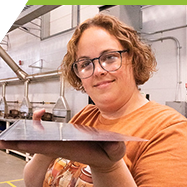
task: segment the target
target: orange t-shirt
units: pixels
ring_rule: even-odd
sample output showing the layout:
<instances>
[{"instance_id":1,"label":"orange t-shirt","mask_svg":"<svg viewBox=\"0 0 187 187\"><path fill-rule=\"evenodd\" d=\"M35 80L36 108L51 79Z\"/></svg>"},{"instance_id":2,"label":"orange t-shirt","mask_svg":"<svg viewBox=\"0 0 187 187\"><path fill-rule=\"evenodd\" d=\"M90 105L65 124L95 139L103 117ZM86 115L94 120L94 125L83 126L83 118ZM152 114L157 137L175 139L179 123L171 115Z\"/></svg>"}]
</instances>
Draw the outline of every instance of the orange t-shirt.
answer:
<instances>
[{"instance_id":1,"label":"orange t-shirt","mask_svg":"<svg viewBox=\"0 0 187 187\"><path fill-rule=\"evenodd\" d=\"M76 124L80 124L106 130L112 131L142 138L150 140L146 142L126 142L126 153L124 159L138 187L163 187L174 186L187 187L187 119L173 109L164 105L157 104L156 102L151 101L129 114L117 119L111 120L103 118L95 105L89 105L73 117L70 123ZM66 166L58 161L63 159L58 159L48 170L44 183L44 186L66 187L66 185L61 185L54 182L60 179L64 181L68 170L70 174L69 181L73 180L71 187L79 187L82 183L79 184L80 181L85 182L82 177L86 172L87 180L84 187L89 187L93 186L92 183L90 170L84 165L78 163L74 163L70 161L64 161ZM78 166L76 172L71 171L72 164ZM66 172L63 171L65 167Z\"/></svg>"}]
</instances>

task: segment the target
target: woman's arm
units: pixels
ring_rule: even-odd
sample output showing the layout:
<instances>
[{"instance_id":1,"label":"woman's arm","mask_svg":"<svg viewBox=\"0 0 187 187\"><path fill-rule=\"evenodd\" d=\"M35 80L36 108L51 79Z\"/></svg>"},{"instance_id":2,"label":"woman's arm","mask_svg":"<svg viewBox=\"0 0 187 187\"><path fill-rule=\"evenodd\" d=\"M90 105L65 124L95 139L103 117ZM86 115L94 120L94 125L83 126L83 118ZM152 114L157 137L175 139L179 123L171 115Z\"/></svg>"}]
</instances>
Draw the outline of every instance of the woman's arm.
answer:
<instances>
[{"instance_id":1,"label":"woman's arm","mask_svg":"<svg viewBox=\"0 0 187 187\"><path fill-rule=\"evenodd\" d=\"M129 170L122 157L123 154L124 156L125 148L125 147L123 143L117 143L113 142L112 144L105 142L107 143L102 143L101 145L108 158L111 162L109 165L104 163L104 161L102 165L94 165L90 166L91 169L94 186L99 187L137 187L137 186Z\"/></svg>"},{"instance_id":2,"label":"woman's arm","mask_svg":"<svg viewBox=\"0 0 187 187\"><path fill-rule=\"evenodd\" d=\"M137 186L132 176L123 159L122 159L116 163L115 164L112 168L104 169L91 167L92 177L94 182L94 186L99 187L137 187Z\"/></svg>"},{"instance_id":3,"label":"woman's arm","mask_svg":"<svg viewBox=\"0 0 187 187\"><path fill-rule=\"evenodd\" d=\"M24 179L26 187L41 187L43 186L43 182L48 168L50 164L54 159L51 157L45 155L39 154L35 154L32 158L26 165L24 169ZM37 120L40 121L42 116L45 112L45 109L43 109L41 110L35 111L34 115L33 113L33 120Z\"/></svg>"},{"instance_id":4,"label":"woman's arm","mask_svg":"<svg viewBox=\"0 0 187 187\"><path fill-rule=\"evenodd\" d=\"M41 187L43 186L43 182L45 177L45 175L50 164L54 159L50 157L40 154L35 154L31 160L27 163L24 169L24 179L26 187Z\"/></svg>"}]
</instances>

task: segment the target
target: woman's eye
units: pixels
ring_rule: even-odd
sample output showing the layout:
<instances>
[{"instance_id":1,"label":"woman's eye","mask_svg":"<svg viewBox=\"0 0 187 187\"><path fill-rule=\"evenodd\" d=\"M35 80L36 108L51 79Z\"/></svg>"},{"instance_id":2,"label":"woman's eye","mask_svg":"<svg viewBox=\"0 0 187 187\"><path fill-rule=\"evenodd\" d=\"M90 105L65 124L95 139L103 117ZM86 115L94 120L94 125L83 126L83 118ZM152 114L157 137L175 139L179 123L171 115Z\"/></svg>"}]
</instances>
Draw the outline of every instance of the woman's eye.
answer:
<instances>
[{"instance_id":1,"label":"woman's eye","mask_svg":"<svg viewBox=\"0 0 187 187\"><path fill-rule=\"evenodd\" d=\"M84 69L90 66L91 62L92 61L85 61L81 63L81 69Z\"/></svg>"},{"instance_id":2,"label":"woman's eye","mask_svg":"<svg viewBox=\"0 0 187 187\"><path fill-rule=\"evenodd\" d=\"M105 56L103 56L105 57L101 60L107 62L112 62L116 60L116 56L112 54L109 54Z\"/></svg>"},{"instance_id":3,"label":"woman's eye","mask_svg":"<svg viewBox=\"0 0 187 187\"><path fill-rule=\"evenodd\" d=\"M109 55L105 58L108 60L113 60L111 59L115 58L113 55Z\"/></svg>"}]
</instances>

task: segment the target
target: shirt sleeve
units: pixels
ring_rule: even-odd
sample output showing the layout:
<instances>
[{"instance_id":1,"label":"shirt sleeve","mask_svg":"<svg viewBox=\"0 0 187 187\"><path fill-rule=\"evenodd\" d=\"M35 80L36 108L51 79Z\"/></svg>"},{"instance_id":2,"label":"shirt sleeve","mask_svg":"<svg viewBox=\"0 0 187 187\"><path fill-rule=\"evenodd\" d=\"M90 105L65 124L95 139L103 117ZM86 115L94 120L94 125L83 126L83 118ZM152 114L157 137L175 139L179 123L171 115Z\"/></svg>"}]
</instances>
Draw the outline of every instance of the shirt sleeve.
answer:
<instances>
[{"instance_id":1,"label":"shirt sleeve","mask_svg":"<svg viewBox=\"0 0 187 187\"><path fill-rule=\"evenodd\" d=\"M143 151L142 154L136 162L132 170L132 174L136 182L139 187L164 187L173 186L187 187L187 122L182 122L177 124L174 124L162 130L156 134L151 139Z\"/></svg>"}]
</instances>

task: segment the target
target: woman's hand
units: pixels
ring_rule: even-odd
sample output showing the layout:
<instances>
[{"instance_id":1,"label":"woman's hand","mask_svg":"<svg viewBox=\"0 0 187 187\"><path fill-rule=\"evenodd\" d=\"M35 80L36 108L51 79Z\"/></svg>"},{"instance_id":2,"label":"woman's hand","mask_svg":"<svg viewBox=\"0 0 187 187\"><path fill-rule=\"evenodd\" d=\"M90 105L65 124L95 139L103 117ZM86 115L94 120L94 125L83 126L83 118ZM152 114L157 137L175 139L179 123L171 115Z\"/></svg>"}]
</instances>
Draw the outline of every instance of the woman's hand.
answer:
<instances>
[{"instance_id":1,"label":"woman's hand","mask_svg":"<svg viewBox=\"0 0 187 187\"><path fill-rule=\"evenodd\" d=\"M39 120L40 121L45 112L45 109L40 109L42 110L36 110L33 114L33 115L32 119L35 120Z\"/></svg>"}]
</instances>

